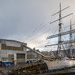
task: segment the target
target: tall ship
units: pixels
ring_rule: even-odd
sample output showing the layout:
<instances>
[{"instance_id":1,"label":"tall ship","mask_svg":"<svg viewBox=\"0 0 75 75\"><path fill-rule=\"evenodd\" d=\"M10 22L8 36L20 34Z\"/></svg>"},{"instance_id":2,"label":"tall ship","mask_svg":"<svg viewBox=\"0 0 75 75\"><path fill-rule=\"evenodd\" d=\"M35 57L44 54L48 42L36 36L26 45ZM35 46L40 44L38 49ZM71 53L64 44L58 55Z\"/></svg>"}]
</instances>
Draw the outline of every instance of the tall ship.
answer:
<instances>
[{"instance_id":1,"label":"tall ship","mask_svg":"<svg viewBox=\"0 0 75 75\"><path fill-rule=\"evenodd\" d=\"M44 47L57 45L57 51L55 55L53 52L52 56L48 56L42 59L44 59L44 63L45 61L47 65L49 70L56 70L68 68L67 69L74 67L75 67L75 59L74 61L75 57L74 59L72 53L72 47L73 49L72 44L73 43L75 42L72 38L72 33L75 33L75 29L72 30L72 25L70 20L70 24L69 27L70 25L70 30L65 32L60 31L62 30L62 25L61 20L73 14L74 13L71 13L63 17L61 16L61 12L68 8L69 8L69 6L63 9L61 9L61 2L59 8L60 6L60 8L58 12L52 15L53 16L57 14L59 14L59 19L56 20L50 23L51 24L57 22L55 21L59 21L58 27L59 25L59 29L58 32L59 30L58 34L52 35L48 37L47 38L47 39L51 39L57 37L58 37L58 43L56 44L47 45ZM62 36L64 35L68 35L66 34L70 34L70 40L64 41L62 41ZM64 55L65 54L61 51L63 50L64 51L68 51L66 50L64 45L67 45L65 44L69 44L69 52L68 53Z\"/></svg>"}]
</instances>

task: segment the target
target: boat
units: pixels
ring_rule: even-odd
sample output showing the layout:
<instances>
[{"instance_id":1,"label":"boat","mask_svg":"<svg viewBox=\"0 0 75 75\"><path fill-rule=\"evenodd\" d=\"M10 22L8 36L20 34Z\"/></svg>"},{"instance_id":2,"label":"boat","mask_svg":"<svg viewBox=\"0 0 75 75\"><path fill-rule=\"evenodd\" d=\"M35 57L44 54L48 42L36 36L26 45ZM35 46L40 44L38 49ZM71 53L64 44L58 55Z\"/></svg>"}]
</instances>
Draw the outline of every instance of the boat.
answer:
<instances>
[{"instance_id":1,"label":"boat","mask_svg":"<svg viewBox=\"0 0 75 75\"><path fill-rule=\"evenodd\" d=\"M75 33L75 28L73 31L72 29L71 25L72 26L70 21L70 31L62 32L61 31L61 25L62 27L61 19L62 19L69 16L73 14L73 13L67 15L63 17L61 17L61 12L66 9L70 7L67 7L63 9L61 9L61 2L60 4L60 9L57 13L53 14L53 16L57 14L59 14L59 19L56 20L50 23L51 24L57 21L59 21L59 26L58 24L59 28L59 33L54 35L52 35L46 38L48 39L55 38L53 37L58 37L58 44L47 45L44 47L57 45L58 47L56 57L55 55L53 56L48 56L43 58L44 61L47 65L49 70L52 71L57 71L66 69L70 69L74 67L75 67L75 61L73 60L74 58L72 56L72 41L73 43L72 37L72 33ZM64 55L61 51L61 44L63 47L63 44L67 44L68 42L70 44L69 51L70 49L69 56L68 55ZM70 41L62 41L61 38L62 35L67 35L65 34L70 34ZM64 46L63 49L64 50L65 50Z\"/></svg>"}]
</instances>

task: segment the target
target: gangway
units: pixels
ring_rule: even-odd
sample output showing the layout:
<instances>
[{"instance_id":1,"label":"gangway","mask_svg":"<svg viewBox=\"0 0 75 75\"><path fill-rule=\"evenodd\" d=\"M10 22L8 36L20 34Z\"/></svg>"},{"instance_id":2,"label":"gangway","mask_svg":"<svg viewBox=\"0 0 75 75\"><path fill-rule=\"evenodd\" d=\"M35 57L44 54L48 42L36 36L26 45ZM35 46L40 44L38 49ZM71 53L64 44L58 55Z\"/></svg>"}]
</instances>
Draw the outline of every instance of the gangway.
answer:
<instances>
[{"instance_id":1,"label":"gangway","mask_svg":"<svg viewBox=\"0 0 75 75\"><path fill-rule=\"evenodd\" d=\"M36 51L36 50L31 48L27 46L24 47L26 48L42 56L43 57L47 57L45 55L40 52Z\"/></svg>"}]
</instances>

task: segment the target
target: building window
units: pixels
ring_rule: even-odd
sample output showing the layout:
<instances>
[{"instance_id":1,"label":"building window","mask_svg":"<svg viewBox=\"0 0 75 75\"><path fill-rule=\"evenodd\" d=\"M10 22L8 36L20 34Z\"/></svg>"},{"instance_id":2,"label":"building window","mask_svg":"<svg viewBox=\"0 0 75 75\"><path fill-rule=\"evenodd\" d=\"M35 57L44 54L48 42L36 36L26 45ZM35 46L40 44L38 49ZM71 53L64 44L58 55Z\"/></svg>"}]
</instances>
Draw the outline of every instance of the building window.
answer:
<instances>
[{"instance_id":1,"label":"building window","mask_svg":"<svg viewBox=\"0 0 75 75\"><path fill-rule=\"evenodd\" d=\"M0 45L0 50L1 48L1 43Z\"/></svg>"},{"instance_id":2,"label":"building window","mask_svg":"<svg viewBox=\"0 0 75 75\"><path fill-rule=\"evenodd\" d=\"M24 46L23 50L26 51L26 48Z\"/></svg>"}]
</instances>

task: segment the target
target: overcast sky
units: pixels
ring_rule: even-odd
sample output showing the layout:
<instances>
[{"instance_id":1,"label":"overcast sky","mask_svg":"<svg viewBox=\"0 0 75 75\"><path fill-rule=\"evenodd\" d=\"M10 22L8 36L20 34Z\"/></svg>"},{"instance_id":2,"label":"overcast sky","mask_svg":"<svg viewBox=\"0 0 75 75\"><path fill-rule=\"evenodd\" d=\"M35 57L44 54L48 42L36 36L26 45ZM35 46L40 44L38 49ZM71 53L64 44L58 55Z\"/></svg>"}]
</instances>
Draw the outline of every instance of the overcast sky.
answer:
<instances>
[{"instance_id":1,"label":"overcast sky","mask_svg":"<svg viewBox=\"0 0 75 75\"><path fill-rule=\"evenodd\" d=\"M3 39L9 39L21 41L27 43L29 47L35 47L40 49L41 48L45 48L43 47L51 41L45 39L47 38L47 37L58 32L58 22L51 24L49 23L51 22L57 19L58 19L58 14L54 16L51 15L59 11L59 4L61 1L62 9L68 6L69 6L71 7L63 11L62 12L62 16L64 16L68 14L73 13L73 15L62 20L63 25L62 26L64 31L70 30L68 29L70 28L64 29L64 28L70 24L70 18L72 21L72 23L75 23L75 0L0 0L0 38ZM56 43L57 43L57 40L55 39L51 40ZM75 26L72 27L75 28Z\"/></svg>"}]
</instances>

